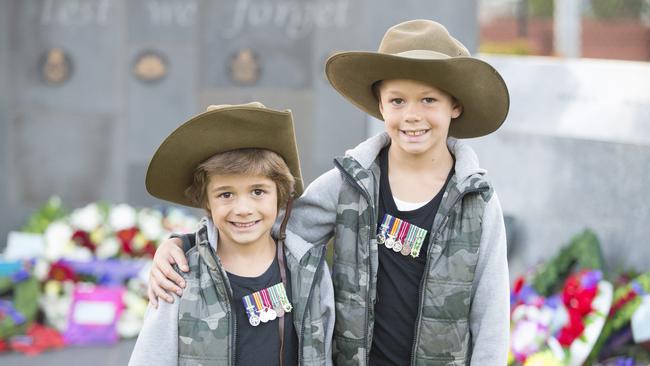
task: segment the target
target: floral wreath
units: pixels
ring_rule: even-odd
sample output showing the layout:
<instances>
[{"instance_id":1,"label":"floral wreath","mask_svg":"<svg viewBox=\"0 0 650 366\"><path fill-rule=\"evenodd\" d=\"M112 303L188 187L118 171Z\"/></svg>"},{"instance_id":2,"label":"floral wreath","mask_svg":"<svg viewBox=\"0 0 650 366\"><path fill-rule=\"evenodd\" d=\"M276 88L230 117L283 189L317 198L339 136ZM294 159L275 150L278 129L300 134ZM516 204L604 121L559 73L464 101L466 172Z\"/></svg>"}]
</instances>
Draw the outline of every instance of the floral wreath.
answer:
<instances>
[{"instance_id":1,"label":"floral wreath","mask_svg":"<svg viewBox=\"0 0 650 366\"><path fill-rule=\"evenodd\" d=\"M603 279L603 262L599 243L593 232L587 230L573 237L569 245L531 276L528 282L525 276L516 279L511 296L511 339L509 364L538 365L580 365L587 359L603 328L612 303L612 285Z\"/></svg>"}]
</instances>

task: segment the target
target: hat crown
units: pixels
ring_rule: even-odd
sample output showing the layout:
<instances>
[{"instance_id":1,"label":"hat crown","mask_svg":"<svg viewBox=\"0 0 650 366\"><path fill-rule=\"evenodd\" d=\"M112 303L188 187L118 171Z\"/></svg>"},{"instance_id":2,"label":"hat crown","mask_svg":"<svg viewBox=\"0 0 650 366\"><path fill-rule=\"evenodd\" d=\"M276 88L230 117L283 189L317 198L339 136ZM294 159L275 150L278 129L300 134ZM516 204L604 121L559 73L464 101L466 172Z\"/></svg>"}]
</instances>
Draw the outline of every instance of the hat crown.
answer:
<instances>
[{"instance_id":1,"label":"hat crown","mask_svg":"<svg viewBox=\"0 0 650 366\"><path fill-rule=\"evenodd\" d=\"M212 111L215 110L220 110L228 108L236 107L243 108L261 108L266 109L266 108L262 103L255 101L244 104L236 105L227 104L215 105L210 105L206 108L206 112Z\"/></svg>"},{"instance_id":2,"label":"hat crown","mask_svg":"<svg viewBox=\"0 0 650 366\"><path fill-rule=\"evenodd\" d=\"M378 52L388 54L398 54L409 51L418 50L432 51L449 57L470 56L470 53L464 45L449 34L448 30L442 25L436 22L428 20L412 20L395 25L390 28L385 34L379 46Z\"/></svg>"}]
</instances>

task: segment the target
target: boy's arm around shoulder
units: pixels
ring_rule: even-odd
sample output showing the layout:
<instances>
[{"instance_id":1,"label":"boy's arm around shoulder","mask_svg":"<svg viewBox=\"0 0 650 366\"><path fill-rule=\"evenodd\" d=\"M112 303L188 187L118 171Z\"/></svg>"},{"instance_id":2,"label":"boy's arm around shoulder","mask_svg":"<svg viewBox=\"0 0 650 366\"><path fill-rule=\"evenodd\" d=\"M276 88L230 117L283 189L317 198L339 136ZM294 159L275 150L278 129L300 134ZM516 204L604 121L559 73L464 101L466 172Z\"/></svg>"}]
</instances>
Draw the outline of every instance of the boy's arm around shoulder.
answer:
<instances>
[{"instance_id":1,"label":"boy's arm around shoulder","mask_svg":"<svg viewBox=\"0 0 650 366\"><path fill-rule=\"evenodd\" d=\"M175 301L171 304L164 301L160 302L159 308L154 308L150 302L145 317L143 326L140 332L130 358L129 362L129 366L157 365L178 365L178 315L180 299L176 294L173 294Z\"/></svg>"},{"instance_id":2,"label":"boy's arm around shoulder","mask_svg":"<svg viewBox=\"0 0 650 366\"><path fill-rule=\"evenodd\" d=\"M326 350L325 360L327 366L332 365L332 344L335 319L335 308L333 284L329 267L326 262L324 263L320 280L320 294L322 306L321 307L322 311L321 316L323 320L323 324L325 339L325 352Z\"/></svg>"},{"instance_id":3,"label":"boy's arm around shoulder","mask_svg":"<svg viewBox=\"0 0 650 366\"><path fill-rule=\"evenodd\" d=\"M323 174L310 184L300 198L298 198L294 204L288 227L291 231L295 233L305 240L314 244L327 242L333 234L336 222L337 206L339 193L343 181L340 172L335 168Z\"/></svg>"},{"instance_id":4,"label":"boy's arm around shoulder","mask_svg":"<svg viewBox=\"0 0 650 366\"><path fill-rule=\"evenodd\" d=\"M472 302L470 314L470 328L473 348L471 365L506 365L509 342L509 280L505 229L502 211L497 195L494 193L485 208L483 219L479 256L472 288Z\"/></svg>"}]
</instances>

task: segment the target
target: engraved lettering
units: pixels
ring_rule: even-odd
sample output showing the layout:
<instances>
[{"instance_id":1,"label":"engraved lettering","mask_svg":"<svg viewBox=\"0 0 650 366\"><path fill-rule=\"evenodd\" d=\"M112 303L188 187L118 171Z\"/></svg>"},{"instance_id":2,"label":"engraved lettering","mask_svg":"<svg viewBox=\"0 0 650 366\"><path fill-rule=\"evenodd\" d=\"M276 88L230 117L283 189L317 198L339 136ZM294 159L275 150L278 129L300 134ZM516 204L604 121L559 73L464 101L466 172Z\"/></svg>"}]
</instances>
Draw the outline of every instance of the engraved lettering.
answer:
<instances>
[{"instance_id":1,"label":"engraved lettering","mask_svg":"<svg viewBox=\"0 0 650 366\"><path fill-rule=\"evenodd\" d=\"M40 19L42 25L56 25L64 27L75 27L96 25L103 26L107 25L109 21L110 7L110 0L97 0L93 1L87 0L63 0L59 1L51 0L44 0Z\"/></svg>"},{"instance_id":2,"label":"engraved lettering","mask_svg":"<svg viewBox=\"0 0 650 366\"><path fill-rule=\"evenodd\" d=\"M147 2L147 7L149 14L149 20L151 24L164 27L177 25L183 27L190 27L194 24L197 11L197 3L193 1L192 2L184 1L168 2L170 1L154 1L156 0Z\"/></svg>"},{"instance_id":3,"label":"engraved lettering","mask_svg":"<svg viewBox=\"0 0 650 366\"><path fill-rule=\"evenodd\" d=\"M232 26L231 28L226 30L224 34L225 38L232 38L238 35L241 31L243 27L244 22L246 15L248 4L248 0L239 0L237 2L235 14Z\"/></svg>"},{"instance_id":4,"label":"engraved lettering","mask_svg":"<svg viewBox=\"0 0 650 366\"><path fill-rule=\"evenodd\" d=\"M263 1L237 0L232 23L226 28L223 34L224 38L233 38L240 35L247 28L262 28L272 25L282 29L287 37L291 39L298 39L307 36L316 28L339 27L339 28L347 26L348 18L349 0L327 1L323 0L312 2L288 1Z\"/></svg>"}]
</instances>

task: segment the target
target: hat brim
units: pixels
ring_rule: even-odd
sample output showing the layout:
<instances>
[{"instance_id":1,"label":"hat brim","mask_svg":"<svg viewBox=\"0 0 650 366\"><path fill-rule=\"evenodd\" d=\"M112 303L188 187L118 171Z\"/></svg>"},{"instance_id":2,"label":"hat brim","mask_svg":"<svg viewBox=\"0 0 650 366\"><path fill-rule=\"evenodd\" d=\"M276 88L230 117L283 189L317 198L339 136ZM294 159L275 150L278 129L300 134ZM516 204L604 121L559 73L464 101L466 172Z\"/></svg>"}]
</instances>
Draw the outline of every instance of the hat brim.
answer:
<instances>
[{"instance_id":1,"label":"hat brim","mask_svg":"<svg viewBox=\"0 0 650 366\"><path fill-rule=\"evenodd\" d=\"M215 154L243 148L255 148L271 150L279 155L284 159L296 181L295 186L296 197L303 193L299 159L291 112L246 106L231 106L202 113L180 126L165 139L152 158L147 171L145 182L147 191L155 197L182 205L200 208L185 196L185 190L192 184L194 171L197 166Z\"/></svg>"},{"instance_id":2,"label":"hat brim","mask_svg":"<svg viewBox=\"0 0 650 366\"><path fill-rule=\"evenodd\" d=\"M376 81L394 79L411 79L427 83L447 92L459 100L463 107L463 113L457 118L452 120L449 130L449 136L461 138L472 138L486 135L498 129L505 120L509 107L509 96L506 84L497 71L486 62L472 57L432 58L418 58L371 52L354 51L335 54L327 60L326 69L327 78L335 89L356 106L374 117L384 120L379 110L378 101L372 91L372 86Z\"/></svg>"}]
</instances>

